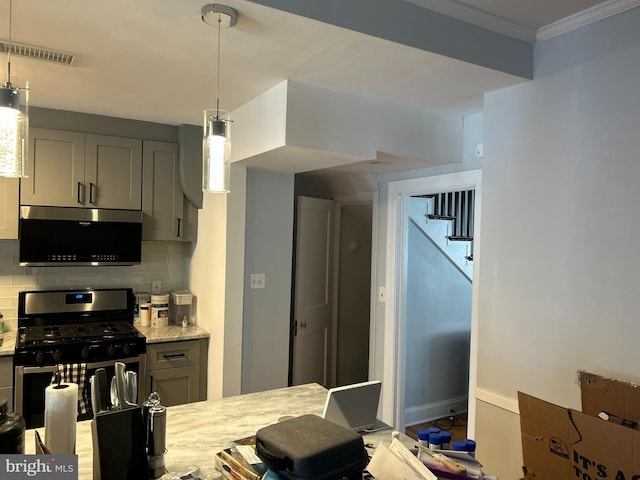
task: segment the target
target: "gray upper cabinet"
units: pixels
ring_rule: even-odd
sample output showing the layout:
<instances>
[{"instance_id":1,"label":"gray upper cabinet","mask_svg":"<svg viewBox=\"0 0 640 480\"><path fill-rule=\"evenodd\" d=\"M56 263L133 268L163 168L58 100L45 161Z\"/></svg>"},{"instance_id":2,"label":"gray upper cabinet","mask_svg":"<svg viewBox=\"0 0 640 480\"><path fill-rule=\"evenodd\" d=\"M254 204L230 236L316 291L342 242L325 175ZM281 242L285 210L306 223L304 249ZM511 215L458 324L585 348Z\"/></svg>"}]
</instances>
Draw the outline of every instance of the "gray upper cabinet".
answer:
<instances>
[{"instance_id":1,"label":"gray upper cabinet","mask_svg":"<svg viewBox=\"0 0 640 480\"><path fill-rule=\"evenodd\" d=\"M14 178L0 177L0 239L18 239L18 222L19 178Z\"/></svg>"},{"instance_id":2,"label":"gray upper cabinet","mask_svg":"<svg viewBox=\"0 0 640 480\"><path fill-rule=\"evenodd\" d=\"M84 191L84 178L85 164L84 160L85 140L85 134L81 133L35 128L31 128L29 134L29 154L28 177L21 179L20 198L20 203L26 205L57 206L85 206L81 202Z\"/></svg>"},{"instance_id":3,"label":"gray upper cabinet","mask_svg":"<svg viewBox=\"0 0 640 480\"><path fill-rule=\"evenodd\" d=\"M85 146L85 182L88 189L86 200L88 207L141 210L142 163L142 140L138 139L99 135L87 134Z\"/></svg>"},{"instance_id":4,"label":"gray upper cabinet","mask_svg":"<svg viewBox=\"0 0 640 480\"><path fill-rule=\"evenodd\" d=\"M21 180L20 204L33 205L123 209L141 209L142 161L142 141L138 139L126 138L38 128L30 128L29 177Z\"/></svg>"},{"instance_id":5,"label":"gray upper cabinet","mask_svg":"<svg viewBox=\"0 0 640 480\"><path fill-rule=\"evenodd\" d=\"M143 217L143 229L142 236L143 240L185 240L186 224L184 216L184 196L180 180L179 161L179 148L177 144L164 142L150 141L143 141L143 199L142 203Z\"/></svg>"}]
</instances>

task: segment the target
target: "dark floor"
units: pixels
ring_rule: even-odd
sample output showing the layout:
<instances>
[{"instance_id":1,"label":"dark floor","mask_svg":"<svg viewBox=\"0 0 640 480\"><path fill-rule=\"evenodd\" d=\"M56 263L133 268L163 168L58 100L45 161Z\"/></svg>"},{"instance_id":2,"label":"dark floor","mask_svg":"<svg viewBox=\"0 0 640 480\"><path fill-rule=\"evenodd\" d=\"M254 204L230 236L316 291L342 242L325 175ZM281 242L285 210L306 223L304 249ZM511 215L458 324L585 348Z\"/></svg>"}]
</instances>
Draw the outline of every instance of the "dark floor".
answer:
<instances>
[{"instance_id":1,"label":"dark floor","mask_svg":"<svg viewBox=\"0 0 640 480\"><path fill-rule=\"evenodd\" d=\"M410 437L416 440L418 439L417 431L421 429L432 427L436 427L442 430L449 431L452 435L452 442L458 440L463 440L467 438L467 413L462 413L451 417L447 417L433 421L411 426L405 429L405 433Z\"/></svg>"}]
</instances>

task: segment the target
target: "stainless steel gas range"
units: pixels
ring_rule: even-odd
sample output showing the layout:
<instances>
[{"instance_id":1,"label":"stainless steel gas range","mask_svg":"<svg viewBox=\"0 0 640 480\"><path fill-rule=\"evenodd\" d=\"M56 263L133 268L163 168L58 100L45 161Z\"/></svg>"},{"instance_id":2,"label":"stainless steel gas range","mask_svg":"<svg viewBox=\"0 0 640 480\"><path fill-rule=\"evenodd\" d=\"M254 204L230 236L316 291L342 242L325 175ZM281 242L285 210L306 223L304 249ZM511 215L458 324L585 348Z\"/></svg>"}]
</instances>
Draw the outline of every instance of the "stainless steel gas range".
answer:
<instances>
[{"instance_id":1,"label":"stainless steel gas range","mask_svg":"<svg viewBox=\"0 0 640 480\"><path fill-rule=\"evenodd\" d=\"M28 428L43 426L44 416L44 392L56 373L75 376L71 381L77 381L82 396L79 400L83 408L79 410L79 420L92 418L89 379L98 368L105 368L110 378L113 374L115 362L124 362L129 370L137 371L139 379L144 379L146 359L146 338L133 326L135 298L132 289L92 289L19 292L18 301L18 331L14 361L14 409L25 418ZM143 391L139 389L138 400L142 401Z\"/></svg>"}]
</instances>

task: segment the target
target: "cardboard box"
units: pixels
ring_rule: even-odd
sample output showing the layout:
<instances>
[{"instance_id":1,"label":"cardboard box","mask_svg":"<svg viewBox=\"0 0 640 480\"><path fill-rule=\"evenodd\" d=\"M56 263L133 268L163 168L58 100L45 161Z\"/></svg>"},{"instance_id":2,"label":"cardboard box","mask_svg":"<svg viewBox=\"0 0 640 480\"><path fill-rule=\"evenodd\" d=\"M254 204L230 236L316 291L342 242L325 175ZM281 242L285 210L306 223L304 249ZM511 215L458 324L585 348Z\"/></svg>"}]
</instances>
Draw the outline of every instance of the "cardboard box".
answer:
<instances>
[{"instance_id":1,"label":"cardboard box","mask_svg":"<svg viewBox=\"0 0 640 480\"><path fill-rule=\"evenodd\" d=\"M549 403L518 391L525 479L530 480L592 480L601 479L624 480L640 480L640 431L636 428L640 420L640 387L631 383L606 378L580 371L580 381L583 412ZM613 416L627 420L629 426L635 424L635 429L598 418L599 412L606 412Z\"/></svg>"}]
</instances>

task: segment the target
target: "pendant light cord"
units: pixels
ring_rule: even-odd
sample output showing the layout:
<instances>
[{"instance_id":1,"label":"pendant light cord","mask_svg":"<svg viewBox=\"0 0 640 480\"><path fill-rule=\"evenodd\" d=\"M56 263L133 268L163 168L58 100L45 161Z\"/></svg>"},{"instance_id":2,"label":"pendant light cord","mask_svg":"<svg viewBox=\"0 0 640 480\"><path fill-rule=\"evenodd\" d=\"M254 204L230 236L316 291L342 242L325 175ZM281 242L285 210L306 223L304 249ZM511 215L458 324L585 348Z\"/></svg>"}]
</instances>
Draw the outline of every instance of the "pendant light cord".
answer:
<instances>
[{"instance_id":1,"label":"pendant light cord","mask_svg":"<svg viewBox=\"0 0 640 480\"><path fill-rule=\"evenodd\" d=\"M221 29L221 23L222 19L221 17L221 13L218 13L218 31L217 54L217 90L216 97L217 95L216 102L216 120L219 120L220 82L220 51Z\"/></svg>"},{"instance_id":2,"label":"pendant light cord","mask_svg":"<svg viewBox=\"0 0 640 480\"><path fill-rule=\"evenodd\" d=\"M7 87L11 89L11 61L12 39L12 0L10 0L9 9L9 41L7 55L8 64L7 69Z\"/></svg>"}]
</instances>

